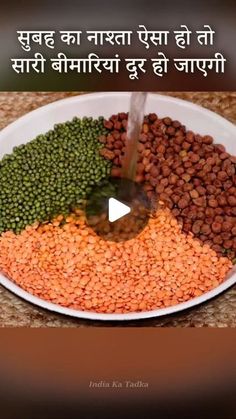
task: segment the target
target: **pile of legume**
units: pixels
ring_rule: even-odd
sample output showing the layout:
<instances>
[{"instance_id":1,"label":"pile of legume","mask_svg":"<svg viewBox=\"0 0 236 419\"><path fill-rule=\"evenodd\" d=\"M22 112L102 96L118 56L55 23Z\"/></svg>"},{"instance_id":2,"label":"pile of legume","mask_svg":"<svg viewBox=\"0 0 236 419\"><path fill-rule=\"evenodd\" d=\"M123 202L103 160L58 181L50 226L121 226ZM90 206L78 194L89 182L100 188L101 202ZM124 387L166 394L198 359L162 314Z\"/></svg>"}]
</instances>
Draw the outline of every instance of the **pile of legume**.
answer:
<instances>
[{"instance_id":1,"label":"pile of legume","mask_svg":"<svg viewBox=\"0 0 236 419\"><path fill-rule=\"evenodd\" d=\"M75 117L72 121L56 125L53 129L44 135L40 135L32 141L15 148L12 154L5 156L0 163L0 233L9 230L19 232L36 221L45 221L60 213L68 213L72 206L77 206L81 199L85 198L91 187L107 176L110 171L110 164L99 156L98 150L101 146L98 140L99 135L106 133L103 123L103 118L96 120L89 118L79 119Z\"/></svg>"},{"instance_id":2,"label":"pile of legume","mask_svg":"<svg viewBox=\"0 0 236 419\"><path fill-rule=\"evenodd\" d=\"M203 242L210 245L218 254L226 255L234 261L236 254L236 157L227 153L224 146L217 144L213 144L213 138L208 135L202 136L189 131L178 121L174 121L167 117L162 119L158 118L156 114L152 113L145 118L138 148L139 156L136 181L144 183L149 195L157 194L164 201L181 224L184 232L191 232ZM100 141L105 145L100 154L113 162L112 175L120 176L123 155L125 150L127 119L127 114L121 113L111 117L108 121L104 121L104 126L110 130L109 134L101 136Z\"/></svg>"},{"instance_id":3,"label":"pile of legume","mask_svg":"<svg viewBox=\"0 0 236 419\"><path fill-rule=\"evenodd\" d=\"M90 310L102 313L122 313L151 310L181 303L209 291L223 282L232 265L236 250L236 191L235 158L227 153L222 145L214 145L211 136L196 135L179 123L168 118L159 119L156 114L150 114L145 118L139 144L136 182L143 183L149 197L158 197L160 205L142 232L136 237L124 242L109 242L96 235L87 224L80 205L94 186L109 175L120 176L126 141L127 113L112 116L109 120L85 118L57 125L53 130L24 145L15 148L12 154L4 157L0 163L0 271L28 292L48 301L73 309Z\"/></svg>"},{"instance_id":4,"label":"pile of legume","mask_svg":"<svg viewBox=\"0 0 236 419\"><path fill-rule=\"evenodd\" d=\"M120 313L151 310L177 304L204 293L219 285L232 265L228 258L217 256L216 252L207 245L203 245L191 235L182 233L179 225L168 209L159 209L156 215L150 219L148 224L139 236L126 242L114 243L102 240L92 230L88 228L83 220L77 221L71 216L63 227L57 226L61 219L57 219L54 224L47 224L38 228L37 225L29 227L19 235L9 232L4 233L0 239L0 265L4 273L11 278L26 291L51 302L75 309L88 310L105 313Z\"/></svg>"}]
</instances>

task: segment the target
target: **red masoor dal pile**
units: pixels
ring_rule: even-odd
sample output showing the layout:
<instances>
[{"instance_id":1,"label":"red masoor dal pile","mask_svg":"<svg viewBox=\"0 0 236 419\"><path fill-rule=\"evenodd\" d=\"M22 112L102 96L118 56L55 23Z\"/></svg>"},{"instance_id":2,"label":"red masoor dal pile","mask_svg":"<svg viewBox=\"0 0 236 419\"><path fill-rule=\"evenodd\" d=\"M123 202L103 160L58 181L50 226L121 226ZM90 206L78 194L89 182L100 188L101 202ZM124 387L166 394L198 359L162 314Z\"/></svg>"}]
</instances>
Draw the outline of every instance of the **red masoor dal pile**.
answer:
<instances>
[{"instance_id":1,"label":"red masoor dal pile","mask_svg":"<svg viewBox=\"0 0 236 419\"><path fill-rule=\"evenodd\" d=\"M60 224L62 217L58 217L54 222L42 225L29 226L21 234L17 235L10 231L3 233L0 237L0 264L2 272L25 290L34 295L50 302L74 309L94 311L101 313L122 313L152 310L178 304L198 296L216 287L224 280L227 273L232 268L232 263L227 257L219 257L209 245L201 243L198 239L194 239L192 233L183 233L175 218L171 214L169 209L161 207L155 215L151 217L147 226L136 238L120 243L106 241L98 237L85 223L83 218L68 217L64 226Z\"/></svg>"}]
</instances>

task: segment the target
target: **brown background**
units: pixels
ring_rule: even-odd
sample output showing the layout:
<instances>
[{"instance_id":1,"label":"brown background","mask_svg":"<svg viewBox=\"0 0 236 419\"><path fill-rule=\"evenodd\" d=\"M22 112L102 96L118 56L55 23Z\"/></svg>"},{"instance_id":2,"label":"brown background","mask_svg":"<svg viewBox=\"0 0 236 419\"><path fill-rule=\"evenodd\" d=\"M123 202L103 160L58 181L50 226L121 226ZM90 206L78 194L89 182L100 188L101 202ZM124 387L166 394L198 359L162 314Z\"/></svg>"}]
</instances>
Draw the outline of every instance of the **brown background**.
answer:
<instances>
[{"instance_id":1,"label":"brown background","mask_svg":"<svg viewBox=\"0 0 236 419\"><path fill-rule=\"evenodd\" d=\"M236 64L235 46L236 38L236 0L200 0L196 1L182 0L121 0L117 1L105 0L68 0L64 1L52 0L42 0L38 1L26 0L9 0L1 2L0 25L0 48L1 52L0 69L0 91L7 91L65 91L84 90L88 91L135 90L178 91L183 85L185 91L216 90L236 90L235 68ZM135 33L141 24L146 26L148 30L170 30L168 45L152 46L148 49L134 37L130 46L111 45L107 42L102 46L97 46L86 41L86 36L83 31L81 46L74 45L68 46L60 42L60 38L57 32L55 39L55 49L45 48L36 44L30 52L25 52L18 41L16 31L21 30L125 30L131 30ZM57 57L57 52L65 52L68 57L86 57L90 51L106 58L113 57L117 52L121 58L155 58L159 51L164 53L170 60L167 73L162 77L158 77L153 73L150 60L145 67L147 71L141 74L139 79L131 80L122 60L119 73L97 72L83 74L72 71L61 74L51 69L49 58ZM214 57L215 52L221 52L226 59L224 75L210 70L206 78L199 69L192 73L179 72L175 69L172 59L180 57L197 58ZM28 74L16 74L11 67L11 58L32 57L35 52L41 52L47 59L44 73L40 74L33 71ZM177 47L174 40L173 30L179 30L184 23L193 32L190 45L185 49ZM203 25L210 25L215 32L213 45L201 46L196 40L194 32L203 29Z\"/></svg>"},{"instance_id":2,"label":"brown background","mask_svg":"<svg viewBox=\"0 0 236 419\"><path fill-rule=\"evenodd\" d=\"M2 419L70 419L74 418L93 419L127 419L232 419L236 419L235 392L236 379L235 368L235 329L193 329L115 328L85 328L78 331L74 329L29 329L2 329L0 351L0 402ZM148 384L147 388L90 388L90 381L97 383L101 381L112 383L114 379L123 383L127 380L135 382L139 380Z\"/></svg>"},{"instance_id":3,"label":"brown background","mask_svg":"<svg viewBox=\"0 0 236 419\"><path fill-rule=\"evenodd\" d=\"M215 299L201 306L183 313L160 318L136 322L122 323L125 326L165 326L169 327L174 326L185 327L189 326L198 327L204 326L213 327L219 327L236 326L236 288L235 286L222 295ZM0 287L0 326L5 327L23 326L30 327L72 327L97 326L110 326L112 323L106 323L80 320L68 318L61 315L51 313L33 306L28 303L23 301L6 290ZM78 94L80 92L62 92L58 93L54 92L2 92L0 95L0 130L22 115L38 107L59 99ZM182 93L176 92L168 92L167 94L192 101L210 109L222 115L234 123L236 123L236 92L186 92ZM118 325L116 322L111 325Z\"/></svg>"}]
</instances>

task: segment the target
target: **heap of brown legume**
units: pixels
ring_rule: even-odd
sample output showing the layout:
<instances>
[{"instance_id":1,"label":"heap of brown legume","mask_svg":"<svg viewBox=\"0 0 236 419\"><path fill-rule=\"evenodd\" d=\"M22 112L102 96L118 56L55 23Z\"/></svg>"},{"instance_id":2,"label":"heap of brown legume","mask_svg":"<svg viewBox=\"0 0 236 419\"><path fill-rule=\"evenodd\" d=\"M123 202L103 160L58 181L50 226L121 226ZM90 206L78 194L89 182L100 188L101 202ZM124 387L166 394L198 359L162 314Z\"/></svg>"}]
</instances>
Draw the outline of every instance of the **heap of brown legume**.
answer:
<instances>
[{"instance_id":1,"label":"heap of brown legume","mask_svg":"<svg viewBox=\"0 0 236 419\"><path fill-rule=\"evenodd\" d=\"M208 135L202 136L189 131L178 121L173 121L167 117L160 120L154 112L145 118L138 148L139 156L136 181L145 183L145 187L149 195L157 194L166 203L180 223L185 232L191 232L203 242L209 245L220 255L226 255L233 260L236 255L236 176L235 171L236 157L227 153L224 146L217 144L213 144L213 138ZM113 116L108 120L104 122L105 127L110 130L109 135L100 137L100 141L105 144L101 154L113 162L112 175L120 176L120 170L125 149L127 120L127 114L121 113Z\"/></svg>"},{"instance_id":2,"label":"heap of brown legume","mask_svg":"<svg viewBox=\"0 0 236 419\"><path fill-rule=\"evenodd\" d=\"M0 237L0 268L3 273L25 290L41 298L60 305L74 309L87 310L103 313L122 313L151 310L171 306L188 300L207 292L221 283L232 266L228 258L220 257L206 244L202 244L190 234L182 233L179 225L168 209L160 208L139 236L131 240L121 243L114 243L102 240L90 229L86 225L83 219L78 219L73 216L69 217L65 225L59 225L64 217L58 217L55 222L39 226L35 225L26 228L21 234L17 235L12 232L3 233Z\"/></svg>"}]
</instances>

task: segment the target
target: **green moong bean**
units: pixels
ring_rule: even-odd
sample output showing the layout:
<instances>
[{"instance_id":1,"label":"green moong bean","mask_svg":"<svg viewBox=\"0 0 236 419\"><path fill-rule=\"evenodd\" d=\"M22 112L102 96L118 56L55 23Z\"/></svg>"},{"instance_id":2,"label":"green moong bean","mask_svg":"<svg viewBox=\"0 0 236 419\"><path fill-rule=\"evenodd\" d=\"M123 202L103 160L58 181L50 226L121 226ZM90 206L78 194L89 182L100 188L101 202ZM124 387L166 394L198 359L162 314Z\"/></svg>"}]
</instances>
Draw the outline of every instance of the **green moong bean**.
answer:
<instances>
[{"instance_id":1,"label":"green moong bean","mask_svg":"<svg viewBox=\"0 0 236 419\"><path fill-rule=\"evenodd\" d=\"M81 119L76 117L71 121L55 125L54 129L43 135L39 135L33 140L23 145L14 148L12 154L4 156L0 163L0 234L8 230L13 230L16 234L26 227L36 221L43 222L61 213L68 214L71 208L81 203L91 189L91 185L95 185L110 174L111 164L98 154L101 147L98 136L107 133L103 124L103 116L96 119L90 117Z\"/></svg>"}]
</instances>

